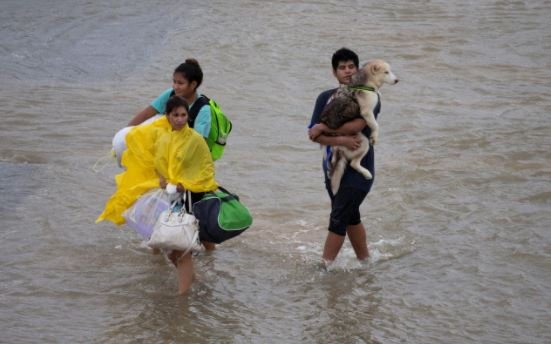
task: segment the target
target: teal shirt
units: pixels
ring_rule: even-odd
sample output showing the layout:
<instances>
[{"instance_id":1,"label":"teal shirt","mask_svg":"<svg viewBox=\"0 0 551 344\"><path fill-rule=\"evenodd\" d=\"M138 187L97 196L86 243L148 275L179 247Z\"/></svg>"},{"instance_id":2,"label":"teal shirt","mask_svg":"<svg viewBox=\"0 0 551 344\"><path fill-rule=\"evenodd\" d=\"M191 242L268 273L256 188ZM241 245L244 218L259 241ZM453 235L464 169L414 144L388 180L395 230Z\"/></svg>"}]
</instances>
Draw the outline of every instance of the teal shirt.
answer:
<instances>
[{"instance_id":1,"label":"teal shirt","mask_svg":"<svg viewBox=\"0 0 551 344\"><path fill-rule=\"evenodd\" d=\"M208 138L210 130L211 118L211 111L210 107L207 103L199 110L196 120L195 118L194 130L196 131L204 137ZM158 113L163 114L166 112L166 104L171 95L173 91L172 86L163 92L154 100L150 104ZM197 92L197 98L201 95ZM189 104L190 108L194 104Z\"/></svg>"}]
</instances>

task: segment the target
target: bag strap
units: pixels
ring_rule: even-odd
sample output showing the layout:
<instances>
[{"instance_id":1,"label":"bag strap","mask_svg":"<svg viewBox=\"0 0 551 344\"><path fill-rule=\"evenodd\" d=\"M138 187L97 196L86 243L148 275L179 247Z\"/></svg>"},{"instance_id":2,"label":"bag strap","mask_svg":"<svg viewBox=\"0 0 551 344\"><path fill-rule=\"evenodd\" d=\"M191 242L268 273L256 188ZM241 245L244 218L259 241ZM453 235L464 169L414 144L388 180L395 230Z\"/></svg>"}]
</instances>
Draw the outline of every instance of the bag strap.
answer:
<instances>
[{"instance_id":1,"label":"bag strap","mask_svg":"<svg viewBox=\"0 0 551 344\"><path fill-rule=\"evenodd\" d=\"M180 213L184 213L193 214L192 211L192 199L190 190L186 190L180 194L182 195L176 199L171 205L171 209L172 208L179 203L182 205L180 212ZM187 202L188 209L186 209L186 204Z\"/></svg>"},{"instance_id":2,"label":"bag strap","mask_svg":"<svg viewBox=\"0 0 551 344\"><path fill-rule=\"evenodd\" d=\"M222 201L226 201L230 200L235 199L238 201L239 201L239 197L235 194L229 191L223 187L221 186L219 186L218 189L219 189L225 193L229 195L228 196L220 198Z\"/></svg>"},{"instance_id":3,"label":"bag strap","mask_svg":"<svg viewBox=\"0 0 551 344\"><path fill-rule=\"evenodd\" d=\"M187 194L188 213L191 214L192 214L192 207L191 192L188 190L187 189L184 193L184 204L185 202L186 196ZM183 208L185 208L184 206Z\"/></svg>"},{"instance_id":4,"label":"bag strap","mask_svg":"<svg viewBox=\"0 0 551 344\"><path fill-rule=\"evenodd\" d=\"M191 215L193 215L192 210L192 200L191 193L188 189L183 192L183 201L182 210L185 214L186 212ZM196 243L198 241L199 237L199 230L195 231L193 236L192 239L192 243ZM184 256L188 253L193 249L193 245L186 249L180 258ZM185 208L186 198L187 202L189 211L186 211Z\"/></svg>"}]
</instances>

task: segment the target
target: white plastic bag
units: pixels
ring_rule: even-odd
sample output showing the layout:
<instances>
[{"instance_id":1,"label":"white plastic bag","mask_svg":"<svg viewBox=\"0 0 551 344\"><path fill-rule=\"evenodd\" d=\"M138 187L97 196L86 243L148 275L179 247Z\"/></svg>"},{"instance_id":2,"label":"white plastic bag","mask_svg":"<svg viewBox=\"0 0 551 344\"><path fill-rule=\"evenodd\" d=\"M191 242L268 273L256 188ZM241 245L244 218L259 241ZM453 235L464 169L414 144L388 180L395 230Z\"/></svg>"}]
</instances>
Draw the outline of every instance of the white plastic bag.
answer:
<instances>
[{"instance_id":1,"label":"white plastic bag","mask_svg":"<svg viewBox=\"0 0 551 344\"><path fill-rule=\"evenodd\" d=\"M116 133L112 140L112 150L115 157L120 168L121 166L122 168L121 162L122 154L126 149L127 148L126 143L126 136L128 133L133 127L134 126L130 126L123 128Z\"/></svg>"},{"instance_id":2,"label":"white plastic bag","mask_svg":"<svg viewBox=\"0 0 551 344\"><path fill-rule=\"evenodd\" d=\"M127 225L141 235L145 240L149 240L153 232L156 223L162 212L169 209L171 204L171 197L163 190L159 188L150 191L141 196L130 208L126 210L123 216L126 220Z\"/></svg>"},{"instance_id":3,"label":"white plastic bag","mask_svg":"<svg viewBox=\"0 0 551 344\"><path fill-rule=\"evenodd\" d=\"M127 149L126 142L126 136L135 126L128 126L119 130L114 136L112 140L112 153L116 159L119 167L123 167L121 163L122 156L123 152ZM148 124L157 119L163 116L162 114L158 114L141 123L140 125Z\"/></svg>"}]
</instances>

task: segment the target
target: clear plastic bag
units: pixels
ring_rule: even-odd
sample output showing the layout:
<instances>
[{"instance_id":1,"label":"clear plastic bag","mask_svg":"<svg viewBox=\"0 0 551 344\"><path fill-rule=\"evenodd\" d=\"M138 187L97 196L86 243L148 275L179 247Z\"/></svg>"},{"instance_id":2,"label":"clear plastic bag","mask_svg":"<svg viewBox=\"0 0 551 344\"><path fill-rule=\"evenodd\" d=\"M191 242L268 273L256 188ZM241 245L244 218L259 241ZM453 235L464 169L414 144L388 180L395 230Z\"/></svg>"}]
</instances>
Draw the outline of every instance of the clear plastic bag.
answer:
<instances>
[{"instance_id":1,"label":"clear plastic bag","mask_svg":"<svg viewBox=\"0 0 551 344\"><path fill-rule=\"evenodd\" d=\"M129 209L124 212L123 216L125 219L128 226L134 230L144 238L144 240L149 240L153 232L154 227L158 219L162 212L169 209L171 204L171 197L163 190L159 188L150 191L141 196Z\"/></svg>"}]
</instances>

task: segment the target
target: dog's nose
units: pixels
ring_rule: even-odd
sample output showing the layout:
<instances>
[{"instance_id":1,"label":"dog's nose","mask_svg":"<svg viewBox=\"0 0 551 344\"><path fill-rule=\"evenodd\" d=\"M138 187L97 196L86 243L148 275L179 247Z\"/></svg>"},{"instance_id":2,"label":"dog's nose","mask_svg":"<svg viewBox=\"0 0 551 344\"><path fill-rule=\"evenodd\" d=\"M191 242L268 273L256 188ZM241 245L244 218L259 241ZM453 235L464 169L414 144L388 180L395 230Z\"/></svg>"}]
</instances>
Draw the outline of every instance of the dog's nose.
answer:
<instances>
[{"instance_id":1,"label":"dog's nose","mask_svg":"<svg viewBox=\"0 0 551 344\"><path fill-rule=\"evenodd\" d=\"M396 85L399 81L399 79L396 79L395 82Z\"/></svg>"}]
</instances>

